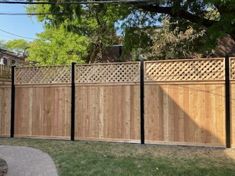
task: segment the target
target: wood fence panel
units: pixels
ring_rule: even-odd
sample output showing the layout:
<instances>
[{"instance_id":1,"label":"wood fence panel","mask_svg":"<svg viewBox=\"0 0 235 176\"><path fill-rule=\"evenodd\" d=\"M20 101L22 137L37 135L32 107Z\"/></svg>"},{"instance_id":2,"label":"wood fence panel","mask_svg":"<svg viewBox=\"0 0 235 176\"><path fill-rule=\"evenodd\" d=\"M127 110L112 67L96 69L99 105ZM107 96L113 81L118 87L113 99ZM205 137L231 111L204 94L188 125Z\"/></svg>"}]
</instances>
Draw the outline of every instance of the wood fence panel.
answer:
<instances>
[{"instance_id":1,"label":"wood fence panel","mask_svg":"<svg viewBox=\"0 0 235 176\"><path fill-rule=\"evenodd\" d=\"M230 96L231 104L230 102L231 114L231 122L230 120L231 128L231 147L234 148L235 148L235 58L231 58L230 63L230 80L231 78L230 87L230 92L231 98Z\"/></svg>"},{"instance_id":2,"label":"wood fence panel","mask_svg":"<svg viewBox=\"0 0 235 176\"><path fill-rule=\"evenodd\" d=\"M196 84L166 84L149 84L145 86L145 112L146 126L145 124L146 132L146 143L172 143L200 145L223 146L225 145L225 111L224 84L219 83L215 84L198 83Z\"/></svg>"},{"instance_id":3,"label":"wood fence panel","mask_svg":"<svg viewBox=\"0 0 235 176\"><path fill-rule=\"evenodd\" d=\"M145 115L146 143L152 143L183 144L196 145L225 146L225 64L224 59L200 59L198 60L182 60L146 62L145 65L145 78L146 82L145 87Z\"/></svg>"},{"instance_id":4,"label":"wood fence panel","mask_svg":"<svg viewBox=\"0 0 235 176\"><path fill-rule=\"evenodd\" d=\"M10 135L10 128L11 110L11 85L10 81L4 80L5 81L0 81L0 136L3 137L9 137Z\"/></svg>"},{"instance_id":5,"label":"wood fence panel","mask_svg":"<svg viewBox=\"0 0 235 176\"><path fill-rule=\"evenodd\" d=\"M36 137L53 138L57 138L66 139L70 137L70 123L71 113L70 115L71 107L71 103L70 99L71 95L71 90L70 86L62 85L58 86L52 85L45 86L39 85L34 85L32 86L16 86L16 92L15 127L15 136L22 137Z\"/></svg>"},{"instance_id":6,"label":"wood fence panel","mask_svg":"<svg viewBox=\"0 0 235 176\"><path fill-rule=\"evenodd\" d=\"M82 140L91 140L110 141L114 141L139 142L140 138L140 118L139 111L140 113L139 104L139 85L77 85L76 88L76 127L75 138Z\"/></svg>"},{"instance_id":7,"label":"wood fence panel","mask_svg":"<svg viewBox=\"0 0 235 176\"><path fill-rule=\"evenodd\" d=\"M235 81L232 81L231 84L231 145L234 149L235 145Z\"/></svg>"},{"instance_id":8,"label":"wood fence panel","mask_svg":"<svg viewBox=\"0 0 235 176\"><path fill-rule=\"evenodd\" d=\"M197 145L225 146L225 88L224 59L201 59L197 60L189 60L145 62L145 135L146 143L182 144ZM76 94L75 125L75 139L82 140L94 140L107 141L140 142L140 66L138 61L134 63L94 64L90 65L75 65L75 72ZM15 131L15 136L24 137L58 138L65 139L70 138L71 106L71 66L57 66L55 67L34 67L16 68L15 80L16 88ZM235 128L234 105L232 97L232 143L234 145ZM6 93L0 88L0 97L5 96L10 94L10 92ZM0 113L4 111L9 111L8 107L1 106ZM234 88L235 84L231 86L232 96L235 97ZM0 133L5 133L10 128L6 124L5 131ZM0 102L5 106L5 102ZM10 114L5 116L9 118Z\"/></svg>"}]
</instances>

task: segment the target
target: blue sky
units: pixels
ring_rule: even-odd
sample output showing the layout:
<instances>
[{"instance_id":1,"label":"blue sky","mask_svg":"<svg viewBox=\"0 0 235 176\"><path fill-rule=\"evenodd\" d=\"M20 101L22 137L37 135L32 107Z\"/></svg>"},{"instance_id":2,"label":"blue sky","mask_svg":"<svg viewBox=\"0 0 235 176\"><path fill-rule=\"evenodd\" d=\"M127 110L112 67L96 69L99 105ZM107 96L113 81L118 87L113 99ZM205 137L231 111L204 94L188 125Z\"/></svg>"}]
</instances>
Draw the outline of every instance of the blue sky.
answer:
<instances>
[{"instance_id":1,"label":"blue sky","mask_svg":"<svg viewBox=\"0 0 235 176\"><path fill-rule=\"evenodd\" d=\"M37 22L36 17L24 16L10 16L0 15L0 29L7 31L11 33L14 33L18 35L27 37L34 38L36 37L36 33L39 33L43 31L43 28L41 23ZM7 4L9 5L1 4L0 5L0 13L6 12L13 13L25 13L25 9L24 5L13 5ZM13 36L0 31L0 40L6 40L4 41L15 39L20 39L20 37Z\"/></svg>"},{"instance_id":2,"label":"blue sky","mask_svg":"<svg viewBox=\"0 0 235 176\"><path fill-rule=\"evenodd\" d=\"M30 38L36 38L36 34L42 32L43 30L43 25L37 21L36 17L34 16L26 16L28 15L22 16L10 16L0 15L0 40L6 40L4 41L15 39L20 39L22 38L18 37L5 33L1 31L2 30L22 36ZM26 13L25 7L24 5L10 4L0 4L0 13ZM116 34L121 35L121 31L119 29ZM157 21L155 25L159 25L161 24ZM33 40L27 39L24 40L32 41Z\"/></svg>"}]
</instances>

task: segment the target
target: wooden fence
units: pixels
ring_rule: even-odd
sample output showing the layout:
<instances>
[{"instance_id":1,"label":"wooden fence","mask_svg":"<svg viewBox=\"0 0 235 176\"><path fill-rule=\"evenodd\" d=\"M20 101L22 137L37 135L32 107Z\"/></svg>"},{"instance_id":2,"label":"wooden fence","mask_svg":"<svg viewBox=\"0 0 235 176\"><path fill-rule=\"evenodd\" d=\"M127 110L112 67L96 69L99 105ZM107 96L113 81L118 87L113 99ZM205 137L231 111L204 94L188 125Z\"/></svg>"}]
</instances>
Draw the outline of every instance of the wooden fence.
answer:
<instances>
[{"instance_id":1,"label":"wooden fence","mask_svg":"<svg viewBox=\"0 0 235 176\"><path fill-rule=\"evenodd\" d=\"M43 67L16 67L14 77L15 103L14 114L10 114L11 104L11 90L9 82L0 85L0 116L0 136L9 136L10 132L16 137L28 137L70 139L72 135L77 140L88 140L111 141L140 143L141 139L145 143L175 144L186 145L219 146L224 147L231 143L231 147L235 147L235 117L234 113L235 105L235 93L234 89L235 83L235 59L230 59L230 80L231 96L227 97L226 90L225 58L216 59L178 60L144 62L144 85L141 81L141 62L82 65ZM230 117L226 102L230 97L231 113ZM141 99L141 92L144 93L144 99ZM10 124L12 117L15 123Z\"/></svg>"},{"instance_id":2,"label":"wooden fence","mask_svg":"<svg viewBox=\"0 0 235 176\"><path fill-rule=\"evenodd\" d=\"M225 146L225 88L224 59L215 59L213 60L172 61L150 62L145 63L146 82L145 85L145 100L146 142L155 143L164 143L200 145L206 144L214 146Z\"/></svg>"},{"instance_id":3,"label":"wooden fence","mask_svg":"<svg viewBox=\"0 0 235 176\"><path fill-rule=\"evenodd\" d=\"M10 130L11 104L11 84L10 80L11 76L11 71L10 67L0 65L0 135L5 137L10 135Z\"/></svg>"}]
</instances>

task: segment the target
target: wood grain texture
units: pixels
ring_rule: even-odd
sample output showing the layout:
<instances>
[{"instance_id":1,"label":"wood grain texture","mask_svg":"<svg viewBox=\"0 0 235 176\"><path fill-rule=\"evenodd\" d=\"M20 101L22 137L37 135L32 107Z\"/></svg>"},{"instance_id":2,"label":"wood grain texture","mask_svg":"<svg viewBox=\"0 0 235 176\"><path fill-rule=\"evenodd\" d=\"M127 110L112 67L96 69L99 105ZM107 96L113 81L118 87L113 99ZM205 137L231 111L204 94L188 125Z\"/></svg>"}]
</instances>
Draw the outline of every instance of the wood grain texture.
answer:
<instances>
[{"instance_id":1,"label":"wood grain texture","mask_svg":"<svg viewBox=\"0 0 235 176\"><path fill-rule=\"evenodd\" d=\"M225 107L224 84L220 83L211 84L199 83L195 85L169 84L166 85L162 84L147 84L145 87L145 115L146 143L179 143L201 145L202 144L206 145L223 146L225 145Z\"/></svg>"},{"instance_id":2,"label":"wood grain texture","mask_svg":"<svg viewBox=\"0 0 235 176\"><path fill-rule=\"evenodd\" d=\"M16 86L16 99L15 122L15 136L22 137L36 136L37 137L42 136L44 139L46 135L49 138L68 138L70 135L70 117L71 119L70 110L70 99L71 95L70 86L64 87L24 87Z\"/></svg>"},{"instance_id":3,"label":"wood grain texture","mask_svg":"<svg viewBox=\"0 0 235 176\"><path fill-rule=\"evenodd\" d=\"M10 135L10 128L11 110L11 83L8 81L0 81L0 136L3 137L9 137Z\"/></svg>"},{"instance_id":4,"label":"wood grain texture","mask_svg":"<svg viewBox=\"0 0 235 176\"><path fill-rule=\"evenodd\" d=\"M235 81L231 81L231 147L234 148L235 148Z\"/></svg>"},{"instance_id":5,"label":"wood grain texture","mask_svg":"<svg viewBox=\"0 0 235 176\"><path fill-rule=\"evenodd\" d=\"M136 142L136 140L140 140L140 120L139 111L140 113L139 104L139 85L116 85L104 86L91 85L89 86L76 86L76 127L75 138L85 140L83 139L91 140L122 141Z\"/></svg>"},{"instance_id":6,"label":"wood grain texture","mask_svg":"<svg viewBox=\"0 0 235 176\"><path fill-rule=\"evenodd\" d=\"M225 95L224 72L224 59L201 59L199 60L161 61L145 62L145 135L146 143L152 143L194 145L225 146ZM139 79L140 77L139 62L134 63L115 63L88 65L77 65L75 73L76 87L76 106L75 129L75 138L79 140L88 140L130 142L140 142L140 90ZM16 86L15 109L15 136L22 137L69 139L70 135L71 109L71 66L61 66L49 67L34 67L16 68L15 82ZM10 129L10 93L11 95L10 83L0 82L0 136L8 136ZM235 96L235 82L233 81L231 88L231 93L232 97L231 102L232 115L231 122L232 128L231 132L232 144L235 148L235 102L234 104Z\"/></svg>"}]
</instances>

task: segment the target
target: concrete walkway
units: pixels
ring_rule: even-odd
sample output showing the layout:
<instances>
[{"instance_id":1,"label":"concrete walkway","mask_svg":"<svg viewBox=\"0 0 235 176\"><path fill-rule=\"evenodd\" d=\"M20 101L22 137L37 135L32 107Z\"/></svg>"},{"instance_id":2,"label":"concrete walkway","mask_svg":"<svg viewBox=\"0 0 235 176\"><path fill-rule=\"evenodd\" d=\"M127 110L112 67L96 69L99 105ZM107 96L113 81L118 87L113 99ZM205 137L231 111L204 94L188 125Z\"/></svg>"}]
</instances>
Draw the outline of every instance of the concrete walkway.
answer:
<instances>
[{"instance_id":1,"label":"concrete walkway","mask_svg":"<svg viewBox=\"0 0 235 176\"><path fill-rule=\"evenodd\" d=\"M37 149L26 147L8 146L0 145L0 158L2 158L7 162L8 166L8 172L7 176L58 176L57 171L55 165L53 161L49 155Z\"/></svg>"}]
</instances>

